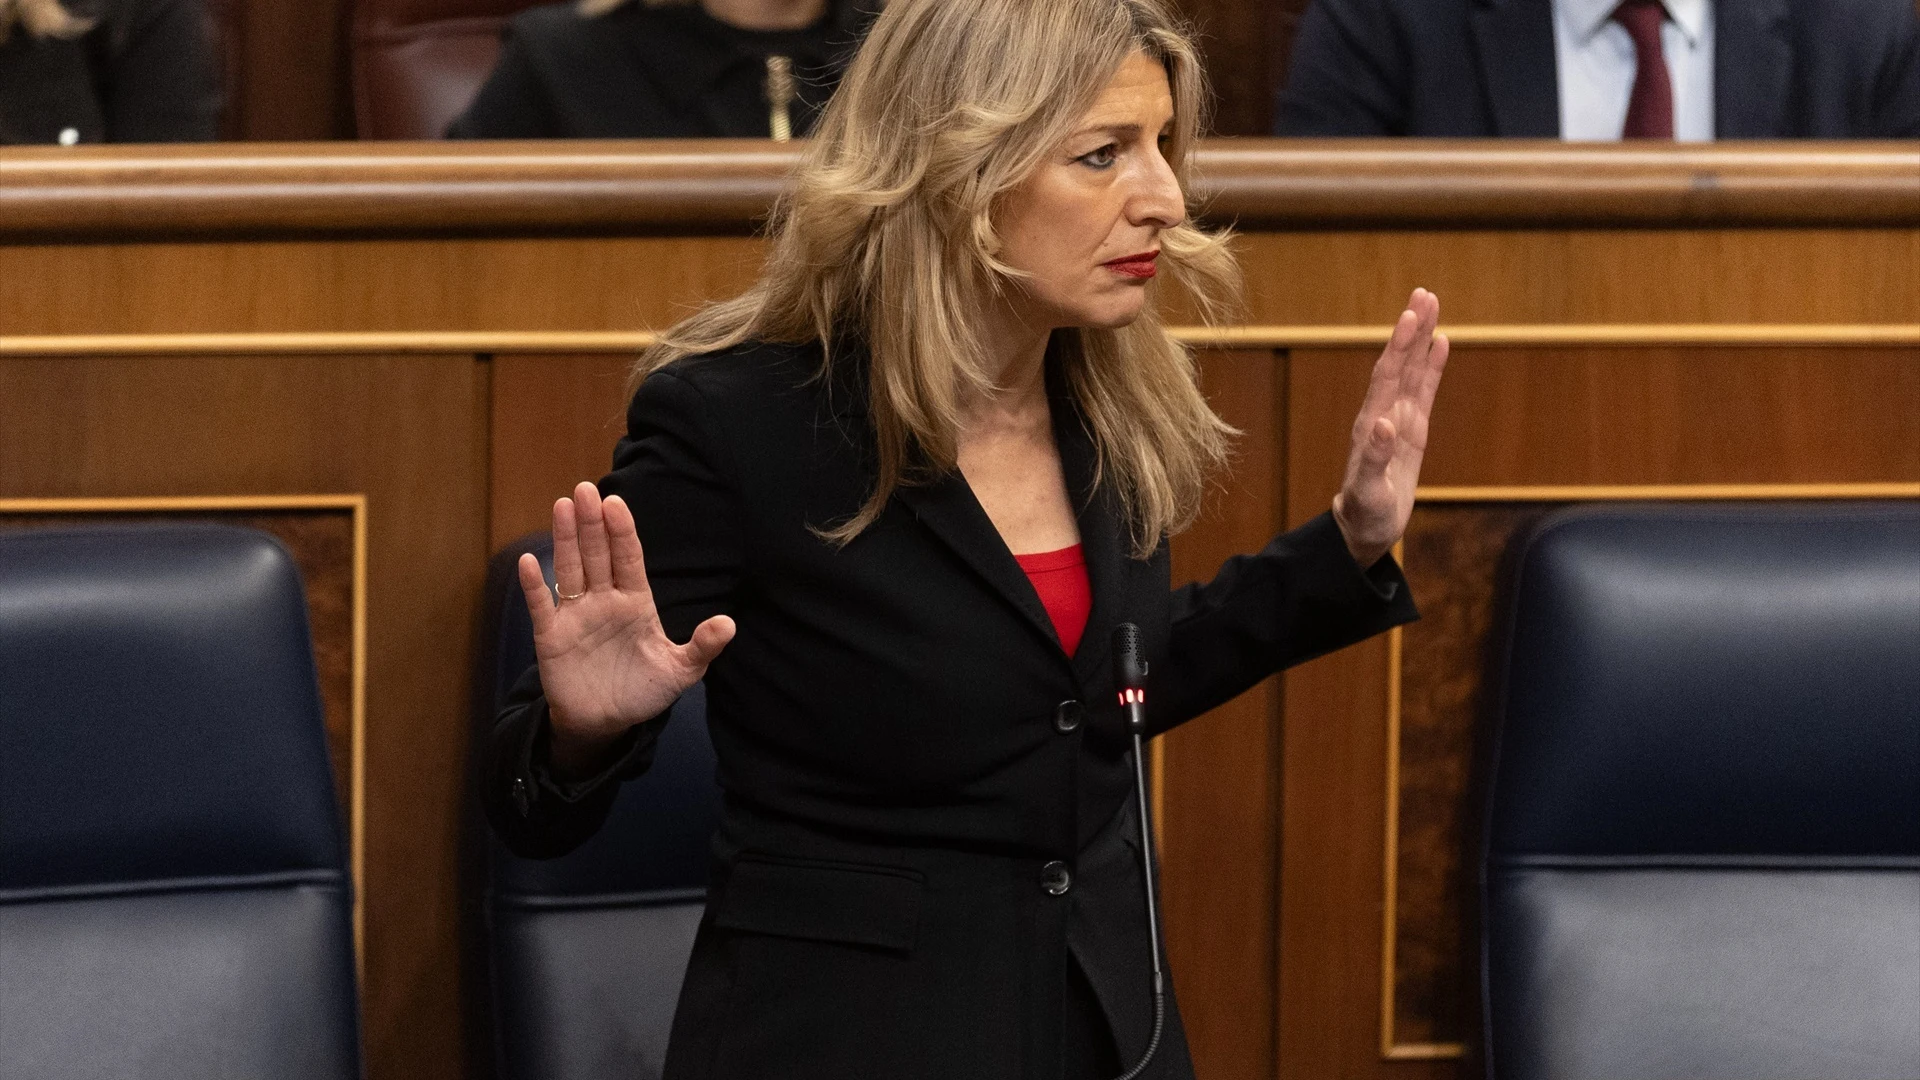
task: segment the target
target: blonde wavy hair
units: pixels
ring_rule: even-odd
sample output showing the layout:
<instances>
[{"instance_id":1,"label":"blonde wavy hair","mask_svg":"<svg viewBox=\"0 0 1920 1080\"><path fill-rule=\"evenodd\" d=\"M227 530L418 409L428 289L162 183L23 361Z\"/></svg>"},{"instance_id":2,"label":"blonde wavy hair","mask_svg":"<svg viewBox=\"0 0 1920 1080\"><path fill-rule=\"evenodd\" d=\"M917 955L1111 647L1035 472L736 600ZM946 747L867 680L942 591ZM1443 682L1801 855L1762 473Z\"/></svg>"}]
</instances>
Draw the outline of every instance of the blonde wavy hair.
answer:
<instances>
[{"instance_id":1,"label":"blonde wavy hair","mask_svg":"<svg viewBox=\"0 0 1920 1080\"><path fill-rule=\"evenodd\" d=\"M994 208L1068 138L1124 60L1139 49L1166 66L1175 109L1167 157L1185 192L1207 92L1192 40L1159 0L890 0L844 76L771 219L768 255L757 283L741 296L708 306L662 334L635 366L633 382L682 357L721 351L748 341L821 342L830 369L837 337L855 338L870 354L869 414L877 439L878 484L855 516L820 533L845 544L876 520L899 485L929 481L955 470L965 404L994 390L993 364L970 317L1025 276L997 259ZM1095 481L1110 483L1130 524L1133 553L1140 558L1192 522L1233 430L1213 413L1198 390L1192 354L1168 335L1157 312L1157 283L1144 314L1121 329L1058 329L1049 347L1091 430L1099 463ZM1226 236L1186 224L1160 232L1162 262L1209 321L1239 296L1240 276Z\"/></svg>"},{"instance_id":2,"label":"blonde wavy hair","mask_svg":"<svg viewBox=\"0 0 1920 1080\"><path fill-rule=\"evenodd\" d=\"M72 38L84 33L93 26L93 20L77 17L68 12L58 0L0 0L0 43L5 43L16 25L22 27L29 36L39 38Z\"/></svg>"}]
</instances>

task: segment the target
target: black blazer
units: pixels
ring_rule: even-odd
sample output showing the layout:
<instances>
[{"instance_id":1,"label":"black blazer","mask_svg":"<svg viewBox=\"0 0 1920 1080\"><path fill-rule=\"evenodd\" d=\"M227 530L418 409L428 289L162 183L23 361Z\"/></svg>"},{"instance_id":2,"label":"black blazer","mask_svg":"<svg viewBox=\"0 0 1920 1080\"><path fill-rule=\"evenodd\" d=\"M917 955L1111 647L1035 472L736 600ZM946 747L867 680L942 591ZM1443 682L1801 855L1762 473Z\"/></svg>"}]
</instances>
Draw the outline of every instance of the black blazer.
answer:
<instances>
[{"instance_id":1,"label":"black blazer","mask_svg":"<svg viewBox=\"0 0 1920 1080\"><path fill-rule=\"evenodd\" d=\"M818 347L766 345L675 363L644 381L602 488L635 508L654 594L668 633L681 641L707 616L732 613L739 633L705 678L724 806L711 892L680 1000L665 1074L671 1078L1059 1078L1062 1004L1069 953L1089 978L1126 1063L1144 1049L1151 1019L1148 947L1130 804L1130 755L1110 673L1110 631L1122 620L1140 625L1151 666L1152 728L1162 732L1233 697L1275 671L1416 617L1405 583L1390 557L1362 574L1328 515L1226 564L1211 583L1171 590L1166 544L1144 560L1129 557L1111 492L1093 488L1093 447L1069 398L1055 394L1055 426L1095 595L1080 649L1065 655L1034 591L962 477L900 490L874 525L841 549L810 531L848 518L872 488L872 447L857 359L817 381ZM513 851L536 856L563 853L598 828L618 782L644 772L663 717L636 727L605 775L574 786L556 784L544 769L547 716L535 669L515 689L491 741L484 793L490 820ZM1191 1076L1176 1008L1152 1077ZM1043 869L1057 859L1074 875L1065 896L1042 889Z\"/></svg>"},{"instance_id":2,"label":"black blazer","mask_svg":"<svg viewBox=\"0 0 1920 1080\"><path fill-rule=\"evenodd\" d=\"M217 138L221 95L208 16L201 0L65 0L68 12L97 20L91 30L76 39L34 39L17 27L0 49L0 143L53 144L70 128L81 143L138 143L211 141Z\"/></svg>"},{"instance_id":3,"label":"black blazer","mask_svg":"<svg viewBox=\"0 0 1920 1080\"><path fill-rule=\"evenodd\" d=\"M695 3L656 7L634 0L600 17L582 17L570 1L525 10L511 19L498 63L465 112L450 125L447 135L454 139L768 137L770 113L765 87L767 54L788 55L794 62L796 98L788 107L794 136L806 134L835 88L873 13L852 0L836 0L825 23L804 31L763 33L741 30L710 17Z\"/></svg>"},{"instance_id":4,"label":"black blazer","mask_svg":"<svg viewBox=\"0 0 1920 1080\"><path fill-rule=\"evenodd\" d=\"M1297 136L1557 137L1560 133L1556 61L1550 0L1314 0L1301 22L1275 113L1275 134ZM1713 0L1715 138L1920 138L1920 19L1911 0Z\"/></svg>"}]
</instances>

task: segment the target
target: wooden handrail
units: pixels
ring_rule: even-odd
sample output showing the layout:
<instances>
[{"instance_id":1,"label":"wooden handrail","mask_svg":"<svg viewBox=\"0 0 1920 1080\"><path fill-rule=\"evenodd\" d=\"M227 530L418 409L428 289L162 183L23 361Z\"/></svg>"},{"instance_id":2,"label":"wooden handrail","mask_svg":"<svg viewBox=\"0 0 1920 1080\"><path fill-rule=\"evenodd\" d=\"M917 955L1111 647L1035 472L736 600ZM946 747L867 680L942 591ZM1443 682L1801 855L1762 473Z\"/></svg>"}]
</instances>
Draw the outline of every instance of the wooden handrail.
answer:
<instances>
[{"instance_id":1,"label":"wooden handrail","mask_svg":"<svg viewBox=\"0 0 1920 1080\"><path fill-rule=\"evenodd\" d=\"M655 335L645 331L333 332L0 336L0 357L46 357L333 355L524 355L635 354L652 343ZM1445 327L1454 344L1484 348L1809 347L1920 348L1920 324L1642 324L1462 325ZM1390 324L1337 326L1172 327L1173 336L1195 348L1280 349L1379 348L1393 329Z\"/></svg>"},{"instance_id":2,"label":"wooden handrail","mask_svg":"<svg viewBox=\"0 0 1920 1080\"><path fill-rule=\"evenodd\" d=\"M1210 198L1209 215L1269 227L1340 225L1407 227L1623 225L1641 226L1782 225L1877 226L1920 225L1920 146L1913 143L1846 143L1594 144L1524 141L1401 140L1338 141L1218 140L1205 147L1197 163Z\"/></svg>"},{"instance_id":3,"label":"wooden handrail","mask_svg":"<svg viewBox=\"0 0 1920 1080\"><path fill-rule=\"evenodd\" d=\"M719 140L519 143L346 143L0 149L0 240L112 240L190 236L255 237L323 234L743 233L754 229L782 190L798 151L769 142ZM1210 219L1258 228L1598 225L1689 227L1723 225L1920 226L1920 148L1908 143L1735 143L1655 147L1515 141L1219 139L1199 151L1196 197Z\"/></svg>"}]
</instances>

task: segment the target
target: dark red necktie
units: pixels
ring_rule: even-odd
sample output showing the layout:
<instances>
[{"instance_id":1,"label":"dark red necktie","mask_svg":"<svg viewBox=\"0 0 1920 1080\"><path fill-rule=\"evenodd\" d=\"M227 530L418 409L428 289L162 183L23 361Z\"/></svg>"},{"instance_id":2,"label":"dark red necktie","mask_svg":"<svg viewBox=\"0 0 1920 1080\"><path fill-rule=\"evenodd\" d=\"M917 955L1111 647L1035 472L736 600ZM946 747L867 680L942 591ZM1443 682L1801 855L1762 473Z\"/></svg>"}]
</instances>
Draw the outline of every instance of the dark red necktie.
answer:
<instances>
[{"instance_id":1,"label":"dark red necktie","mask_svg":"<svg viewBox=\"0 0 1920 1080\"><path fill-rule=\"evenodd\" d=\"M1637 57L1637 66L1623 131L1623 138L1673 139L1674 135L1672 90L1661 41L1661 31L1666 12L1659 0L1624 0L1614 11L1612 19L1622 25L1633 41Z\"/></svg>"}]
</instances>

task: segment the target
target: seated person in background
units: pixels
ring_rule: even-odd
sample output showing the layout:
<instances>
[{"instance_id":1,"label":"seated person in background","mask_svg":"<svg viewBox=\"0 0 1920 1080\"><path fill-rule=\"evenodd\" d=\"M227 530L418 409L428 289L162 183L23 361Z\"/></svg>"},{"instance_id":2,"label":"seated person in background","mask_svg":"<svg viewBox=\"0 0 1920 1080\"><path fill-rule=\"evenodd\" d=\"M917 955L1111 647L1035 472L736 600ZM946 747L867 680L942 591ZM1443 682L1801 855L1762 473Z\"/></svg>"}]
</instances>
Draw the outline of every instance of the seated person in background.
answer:
<instances>
[{"instance_id":1,"label":"seated person in background","mask_svg":"<svg viewBox=\"0 0 1920 1080\"><path fill-rule=\"evenodd\" d=\"M220 94L209 21L199 0L0 0L0 143L60 144L212 141L218 137Z\"/></svg>"},{"instance_id":2,"label":"seated person in background","mask_svg":"<svg viewBox=\"0 0 1920 1080\"><path fill-rule=\"evenodd\" d=\"M646 138L733 137L785 139L808 132L873 16L868 4L842 0L577 0L530 9L512 19L500 60L472 104L447 132L450 138Z\"/></svg>"},{"instance_id":3,"label":"seated person in background","mask_svg":"<svg viewBox=\"0 0 1920 1080\"><path fill-rule=\"evenodd\" d=\"M1441 0L1315 0L1302 19L1276 113L1276 134L1299 136L1561 137L1567 140L1920 137L1920 19L1913 0L1443 0Z\"/></svg>"}]
</instances>

